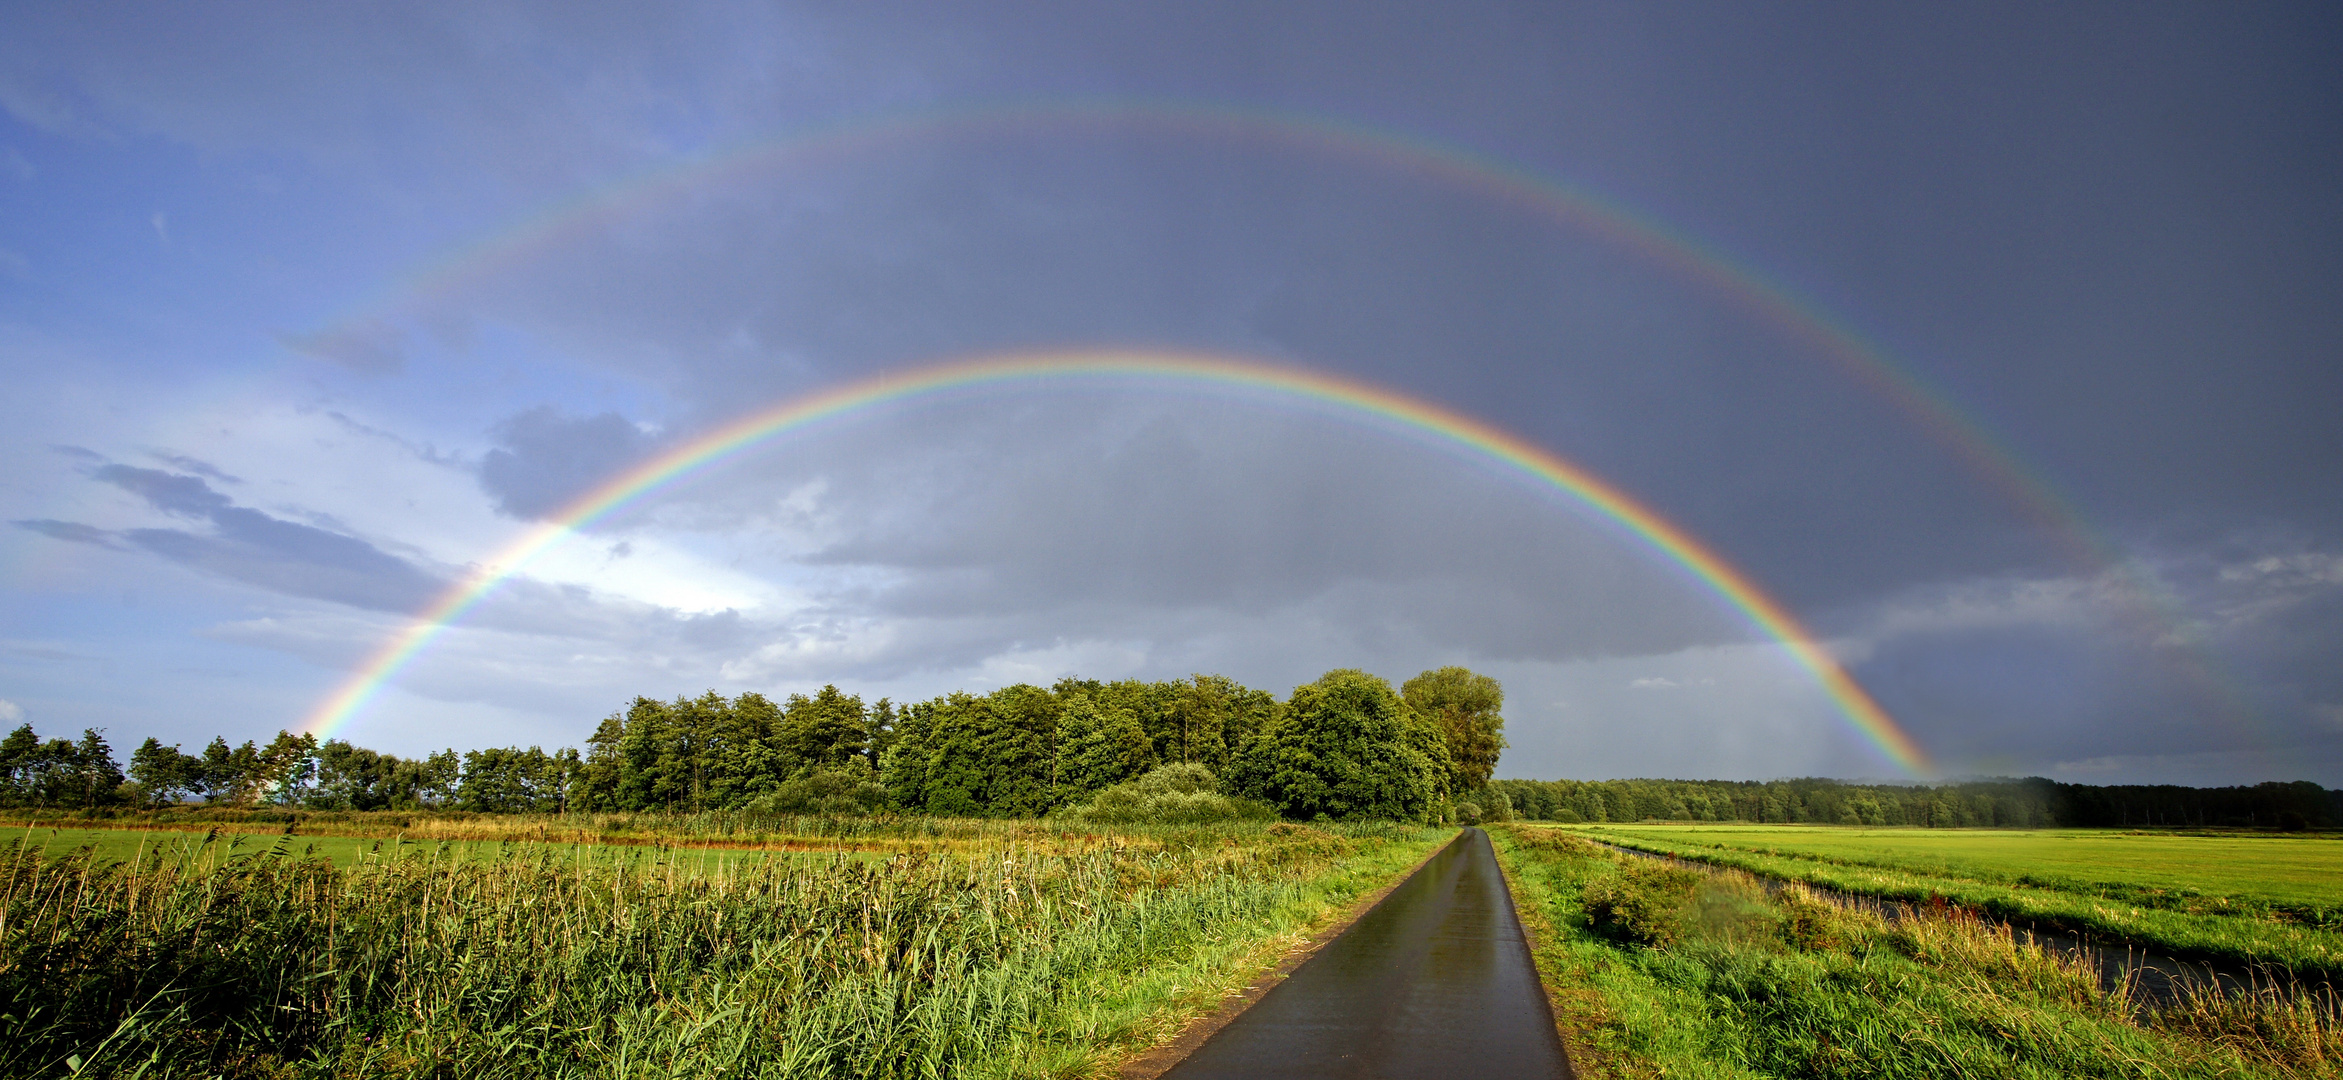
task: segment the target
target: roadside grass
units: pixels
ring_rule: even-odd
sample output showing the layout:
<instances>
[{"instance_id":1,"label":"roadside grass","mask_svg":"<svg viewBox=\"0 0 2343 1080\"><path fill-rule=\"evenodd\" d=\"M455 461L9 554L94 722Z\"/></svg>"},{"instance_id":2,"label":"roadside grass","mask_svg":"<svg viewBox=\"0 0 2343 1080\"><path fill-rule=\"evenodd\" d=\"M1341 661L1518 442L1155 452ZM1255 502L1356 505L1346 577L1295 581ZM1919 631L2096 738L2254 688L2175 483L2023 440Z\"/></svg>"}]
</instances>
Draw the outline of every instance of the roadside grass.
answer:
<instances>
[{"instance_id":1,"label":"roadside grass","mask_svg":"<svg viewBox=\"0 0 2343 1080\"><path fill-rule=\"evenodd\" d=\"M1536 940L1536 954L1582 1074L1605 1077L2328 1077L2343 1075L2343 1032L2303 1002L2205 996L2160 1011L2140 1012L2118 993L2103 992L2089 965L2016 940L2005 930L1955 911L1894 921L1828 904L1794 888L1772 898L1747 875L1650 863L1605 851L1572 831L1515 825L1490 830Z\"/></svg>"},{"instance_id":2,"label":"roadside grass","mask_svg":"<svg viewBox=\"0 0 2343 1080\"><path fill-rule=\"evenodd\" d=\"M501 844L491 853L433 844L428 854L336 862L294 854L285 838L219 859L184 850L113 859L85 849L50 858L11 843L0 856L0 1075L217 1076L1099 1076L1253 978L1326 919L1424 857L1448 832L1392 826L1253 826L1021 837L1019 828L992 829L981 846L899 852L880 858L844 851L725 859L678 851L595 852L583 846Z\"/></svg>"},{"instance_id":3,"label":"roadside grass","mask_svg":"<svg viewBox=\"0 0 2343 1080\"><path fill-rule=\"evenodd\" d=\"M1611 843L1851 893L1912 902L1948 901L2000 919L2149 947L2181 957L2278 966L2304 975L2343 978L2343 903L2335 888L2343 879L2343 843L2322 839L2064 831L2040 832L1973 830L1861 830L1843 827L1721 826L1555 826Z\"/></svg>"}]
</instances>

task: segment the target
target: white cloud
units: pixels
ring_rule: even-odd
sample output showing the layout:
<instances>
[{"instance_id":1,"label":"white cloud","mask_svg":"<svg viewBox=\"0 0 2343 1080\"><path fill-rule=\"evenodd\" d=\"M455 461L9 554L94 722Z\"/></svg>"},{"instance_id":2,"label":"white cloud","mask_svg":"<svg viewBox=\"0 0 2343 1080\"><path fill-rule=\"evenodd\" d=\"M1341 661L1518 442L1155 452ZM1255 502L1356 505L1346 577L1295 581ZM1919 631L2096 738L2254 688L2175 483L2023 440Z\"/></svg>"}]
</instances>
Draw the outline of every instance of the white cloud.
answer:
<instances>
[{"instance_id":1,"label":"white cloud","mask_svg":"<svg viewBox=\"0 0 2343 1080\"><path fill-rule=\"evenodd\" d=\"M24 717L24 709L16 703L5 699L0 699L0 723L20 723Z\"/></svg>"}]
</instances>

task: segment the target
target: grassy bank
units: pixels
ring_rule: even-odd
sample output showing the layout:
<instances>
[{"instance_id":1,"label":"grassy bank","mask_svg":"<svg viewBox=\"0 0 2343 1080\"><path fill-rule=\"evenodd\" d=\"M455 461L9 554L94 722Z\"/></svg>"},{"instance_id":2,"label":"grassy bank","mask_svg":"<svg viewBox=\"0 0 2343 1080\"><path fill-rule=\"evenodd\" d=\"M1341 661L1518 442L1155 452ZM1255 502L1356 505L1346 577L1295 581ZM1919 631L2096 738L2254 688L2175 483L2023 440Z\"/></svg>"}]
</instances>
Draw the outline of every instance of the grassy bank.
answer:
<instances>
[{"instance_id":1,"label":"grassy bank","mask_svg":"<svg viewBox=\"0 0 2343 1080\"><path fill-rule=\"evenodd\" d=\"M304 1076L1061 1076L1095 1074L1212 1005L1349 902L1414 864L1448 834L1404 827L1231 827L1024 839L1014 827L946 849L902 851L879 859L846 851L693 861L668 850L592 859L551 845L513 844L492 857L403 856L335 863L293 856L276 843L224 858L159 847L128 861L8 849L0 879L0 1074Z\"/></svg>"},{"instance_id":2,"label":"grassy bank","mask_svg":"<svg viewBox=\"0 0 2343 1080\"><path fill-rule=\"evenodd\" d=\"M2104 940L2134 943L2178 956L2283 966L2299 972L2343 979L2343 906L2333 893L2343 877L2343 842L2329 839L2089 832L1860 830L1830 827L1604 826L1577 830L1602 841L1858 894L1925 903L1937 897L2003 919L2061 929Z\"/></svg>"},{"instance_id":3,"label":"grassy bank","mask_svg":"<svg viewBox=\"0 0 2343 1080\"><path fill-rule=\"evenodd\" d=\"M2103 993L2089 967L2013 941L2007 933L1959 914L1889 923L1792 892L1771 898L1747 875L1672 867L1609 853L1566 830L1501 825L1492 831L1583 1074L1592 1076L1817 1077L2335 1077L2343 1067L2343 1035L2306 1007L2267 1000L2199 1000L2156 1013L2139 1013L2118 994Z\"/></svg>"}]
</instances>

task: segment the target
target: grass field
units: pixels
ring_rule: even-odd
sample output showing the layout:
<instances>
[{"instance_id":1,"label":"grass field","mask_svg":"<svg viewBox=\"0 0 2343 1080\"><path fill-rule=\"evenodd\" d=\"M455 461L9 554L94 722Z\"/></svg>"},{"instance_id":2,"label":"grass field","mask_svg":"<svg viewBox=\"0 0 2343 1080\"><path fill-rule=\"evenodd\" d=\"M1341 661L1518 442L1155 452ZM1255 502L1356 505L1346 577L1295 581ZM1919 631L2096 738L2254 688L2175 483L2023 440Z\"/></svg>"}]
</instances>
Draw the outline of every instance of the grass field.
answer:
<instances>
[{"instance_id":1,"label":"grass field","mask_svg":"<svg viewBox=\"0 0 2343 1080\"><path fill-rule=\"evenodd\" d=\"M2310 909L2343 908L2343 837L2127 832L2104 830L1978 830L1757 825L1641 826L1590 826L1607 835L1683 844L1708 844L1728 849L2011 884L2035 884L2072 891L2145 892Z\"/></svg>"},{"instance_id":2,"label":"grass field","mask_svg":"<svg viewBox=\"0 0 2343 1080\"><path fill-rule=\"evenodd\" d=\"M1255 976L1326 920L1419 861L1451 832L1386 825L1307 827L1253 824L1079 832L1029 822L973 823L900 820L859 826L831 850L661 847L529 841L401 845L377 838L249 836L241 846L195 834L113 829L64 830L0 848L0 1075L533 1077L540 1076L1100 1076ZM606 823L570 822L573 834L598 836ZM510 835L562 835L522 821Z\"/></svg>"},{"instance_id":3,"label":"grass field","mask_svg":"<svg viewBox=\"0 0 2343 1080\"><path fill-rule=\"evenodd\" d=\"M652 846L635 843L547 842L531 840L443 840L299 834L271 831L209 833L180 830L64 828L42 826L0 831L0 845L13 844L51 860L84 851L100 863L159 858L216 866L221 860L267 855L322 859L342 869L382 859L474 861L547 855L566 861L586 860L607 866L654 857L691 869L713 869L748 860L786 859L831 853L831 849L700 847L687 844ZM857 847L835 849L836 854L854 861L882 861L890 852Z\"/></svg>"},{"instance_id":4,"label":"grass field","mask_svg":"<svg viewBox=\"0 0 2343 1080\"><path fill-rule=\"evenodd\" d=\"M2343 841L2335 838L2072 830L1871 829L1839 826L1647 825L1563 826L1590 838L1855 893L1904 900L1946 899L1993 915L2156 948L2179 956L2280 965L2331 977L2343 976Z\"/></svg>"},{"instance_id":5,"label":"grass field","mask_svg":"<svg viewBox=\"0 0 2343 1080\"><path fill-rule=\"evenodd\" d=\"M2276 1077L2333 1077L2343 1073L2343 1032L2306 1003L2276 999L2203 997L2145 1011L2119 994L2103 991L2089 964L2024 944L1993 924L1955 911L1895 921L1825 903L1795 889L1771 896L1744 873L1685 868L1610 852L1588 842L1582 829L1512 825L1491 830L1582 1077Z\"/></svg>"}]
</instances>

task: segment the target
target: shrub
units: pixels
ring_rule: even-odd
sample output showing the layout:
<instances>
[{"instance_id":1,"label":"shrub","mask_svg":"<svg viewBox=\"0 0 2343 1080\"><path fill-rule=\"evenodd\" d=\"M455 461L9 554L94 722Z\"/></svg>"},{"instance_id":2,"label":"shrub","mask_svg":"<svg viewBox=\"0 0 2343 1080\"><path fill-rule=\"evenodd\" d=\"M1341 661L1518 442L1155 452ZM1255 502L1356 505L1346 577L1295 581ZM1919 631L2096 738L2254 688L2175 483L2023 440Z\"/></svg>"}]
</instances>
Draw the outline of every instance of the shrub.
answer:
<instances>
[{"instance_id":1,"label":"shrub","mask_svg":"<svg viewBox=\"0 0 2343 1080\"><path fill-rule=\"evenodd\" d=\"M1065 815L1084 822L1100 824L1199 824L1275 818L1275 811L1263 803L1220 794L1213 774L1200 764L1163 765L1135 780L1102 789L1087 803L1071 808Z\"/></svg>"},{"instance_id":2,"label":"shrub","mask_svg":"<svg viewBox=\"0 0 2343 1080\"><path fill-rule=\"evenodd\" d=\"M744 809L752 814L814 814L828 816L848 816L876 813L889 805L888 791L867 772L856 770L823 769L783 783L771 793L751 801Z\"/></svg>"},{"instance_id":3,"label":"shrub","mask_svg":"<svg viewBox=\"0 0 2343 1080\"><path fill-rule=\"evenodd\" d=\"M1453 819L1456 823L1462 825L1476 825L1480 823L1482 815L1481 809L1477 804L1469 802L1458 802L1452 808Z\"/></svg>"},{"instance_id":4,"label":"shrub","mask_svg":"<svg viewBox=\"0 0 2343 1080\"><path fill-rule=\"evenodd\" d=\"M1738 942L1773 936L1780 917L1766 901L1761 887L1745 873L1713 873L1651 861L1641 861L1587 884L1582 897L1595 931L1618 940L1664 948L1693 941Z\"/></svg>"}]
</instances>

